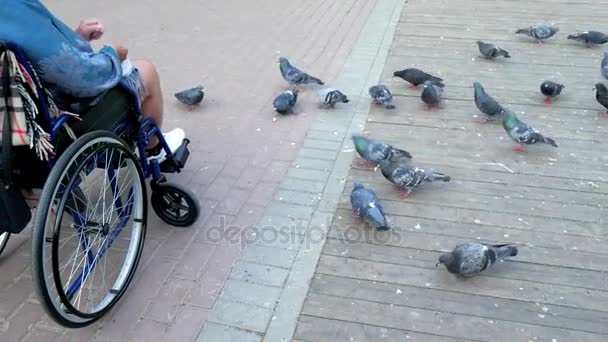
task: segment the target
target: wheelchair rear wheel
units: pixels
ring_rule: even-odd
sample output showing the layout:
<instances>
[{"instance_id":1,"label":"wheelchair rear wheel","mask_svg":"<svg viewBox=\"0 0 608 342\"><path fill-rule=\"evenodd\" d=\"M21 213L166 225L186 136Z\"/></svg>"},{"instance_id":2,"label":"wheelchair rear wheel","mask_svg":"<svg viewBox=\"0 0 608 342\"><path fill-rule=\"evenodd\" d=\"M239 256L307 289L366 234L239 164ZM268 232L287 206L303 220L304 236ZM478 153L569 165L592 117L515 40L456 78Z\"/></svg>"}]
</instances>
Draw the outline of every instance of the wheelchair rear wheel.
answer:
<instances>
[{"instance_id":1,"label":"wheelchair rear wheel","mask_svg":"<svg viewBox=\"0 0 608 342\"><path fill-rule=\"evenodd\" d=\"M121 297L129 286L139 262L144 245L147 217L147 200L145 183L139 160L119 137L109 131L96 131L82 136L65 150L51 171L43 189L34 223L32 244L33 278L38 295L48 314L58 323L68 327L82 327L90 324L103 316Z\"/></svg>"},{"instance_id":2,"label":"wheelchair rear wheel","mask_svg":"<svg viewBox=\"0 0 608 342\"><path fill-rule=\"evenodd\" d=\"M10 233L6 232L0 234L0 254L3 252L4 248L5 248L10 236Z\"/></svg>"}]
</instances>

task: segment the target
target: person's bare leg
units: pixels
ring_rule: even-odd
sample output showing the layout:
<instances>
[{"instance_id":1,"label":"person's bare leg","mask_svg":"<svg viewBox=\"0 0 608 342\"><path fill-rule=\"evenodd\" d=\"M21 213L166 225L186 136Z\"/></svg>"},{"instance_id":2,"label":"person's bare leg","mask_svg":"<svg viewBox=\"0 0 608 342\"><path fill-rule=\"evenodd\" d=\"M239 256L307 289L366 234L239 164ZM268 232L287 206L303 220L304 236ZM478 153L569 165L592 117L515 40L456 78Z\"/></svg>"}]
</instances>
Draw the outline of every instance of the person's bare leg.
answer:
<instances>
[{"instance_id":1,"label":"person's bare leg","mask_svg":"<svg viewBox=\"0 0 608 342\"><path fill-rule=\"evenodd\" d=\"M146 90L146 95L141 104L141 108L144 118L149 118L154 120L159 128L162 128L163 116L163 98L159 75L154 65L150 62L146 60L136 60L132 62L135 68L137 68L145 86ZM158 139L154 136L153 136L148 147L153 147L158 143Z\"/></svg>"}]
</instances>

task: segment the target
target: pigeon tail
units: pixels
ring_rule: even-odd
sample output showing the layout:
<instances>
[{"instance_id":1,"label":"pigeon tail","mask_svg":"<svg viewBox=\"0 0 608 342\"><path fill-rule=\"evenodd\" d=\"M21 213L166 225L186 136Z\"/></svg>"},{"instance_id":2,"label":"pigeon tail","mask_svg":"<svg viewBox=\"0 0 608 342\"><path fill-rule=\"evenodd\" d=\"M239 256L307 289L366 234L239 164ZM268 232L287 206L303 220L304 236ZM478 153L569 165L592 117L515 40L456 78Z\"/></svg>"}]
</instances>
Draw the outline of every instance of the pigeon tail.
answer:
<instances>
[{"instance_id":1,"label":"pigeon tail","mask_svg":"<svg viewBox=\"0 0 608 342\"><path fill-rule=\"evenodd\" d=\"M451 179L451 177L441 173L429 171L426 171L425 174L426 179L427 179L431 181L440 181L449 182Z\"/></svg>"},{"instance_id":2,"label":"pigeon tail","mask_svg":"<svg viewBox=\"0 0 608 342\"><path fill-rule=\"evenodd\" d=\"M444 88L445 86L445 84L440 81L437 81L435 80L431 82L433 83L433 84L439 87Z\"/></svg>"},{"instance_id":3,"label":"pigeon tail","mask_svg":"<svg viewBox=\"0 0 608 342\"><path fill-rule=\"evenodd\" d=\"M397 107L391 102L385 102L384 105L386 109L394 109Z\"/></svg>"},{"instance_id":4,"label":"pigeon tail","mask_svg":"<svg viewBox=\"0 0 608 342\"><path fill-rule=\"evenodd\" d=\"M506 50L502 50L502 49L498 51L498 55L500 56L501 55L505 57L506 58L511 58L511 56Z\"/></svg>"},{"instance_id":5,"label":"pigeon tail","mask_svg":"<svg viewBox=\"0 0 608 342\"><path fill-rule=\"evenodd\" d=\"M309 76L309 80L320 85L324 85L325 83L319 79L315 77L311 76Z\"/></svg>"},{"instance_id":6,"label":"pigeon tail","mask_svg":"<svg viewBox=\"0 0 608 342\"><path fill-rule=\"evenodd\" d=\"M558 147L558 145L557 145L555 140L551 138L546 137L542 137L544 138L544 142L548 144L549 144L554 147Z\"/></svg>"},{"instance_id":7,"label":"pigeon tail","mask_svg":"<svg viewBox=\"0 0 608 342\"><path fill-rule=\"evenodd\" d=\"M385 230L389 229L386 219L382 211L377 206L372 208L368 208L366 215L366 218L369 223L374 227L379 230Z\"/></svg>"},{"instance_id":8,"label":"pigeon tail","mask_svg":"<svg viewBox=\"0 0 608 342\"><path fill-rule=\"evenodd\" d=\"M528 34L529 32L529 28L522 28L524 29L519 29L514 32L517 34Z\"/></svg>"},{"instance_id":9,"label":"pigeon tail","mask_svg":"<svg viewBox=\"0 0 608 342\"><path fill-rule=\"evenodd\" d=\"M500 245L492 245L492 247L496 249L495 250L498 259L503 259L509 257L513 257L518 255L518 250L515 246L507 244L502 244Z\"/></svg>"}]
</instances>

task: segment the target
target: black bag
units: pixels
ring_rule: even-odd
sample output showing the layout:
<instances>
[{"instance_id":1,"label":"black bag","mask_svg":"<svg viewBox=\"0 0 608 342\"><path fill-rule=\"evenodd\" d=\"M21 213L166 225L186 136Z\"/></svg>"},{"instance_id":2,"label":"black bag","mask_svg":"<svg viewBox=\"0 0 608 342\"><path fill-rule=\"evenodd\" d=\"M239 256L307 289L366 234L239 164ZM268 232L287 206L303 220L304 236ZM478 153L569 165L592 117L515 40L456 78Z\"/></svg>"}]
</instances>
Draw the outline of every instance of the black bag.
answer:
<instances>
[{"instance_id":1,"label":"black bag","mask_svg":"<svg viewBox=\"0 0 608 342\"><path fill-rule=\"evenodd\" d=\"M19 187L12 181L13 171L12 165L13 161L12 130L11 127L11 114L13 110L10 105L9 99L10 95L10 90L9 67L8 56L5 55L2 66L2 91L5 103L5 112L3 125L2 144L2 148L0 158L0 232L20 233L28 224L32 217L30 208L27 203ZM4 46L0 45L0 53L6 51Z\"/></svg>"}]
</instances>

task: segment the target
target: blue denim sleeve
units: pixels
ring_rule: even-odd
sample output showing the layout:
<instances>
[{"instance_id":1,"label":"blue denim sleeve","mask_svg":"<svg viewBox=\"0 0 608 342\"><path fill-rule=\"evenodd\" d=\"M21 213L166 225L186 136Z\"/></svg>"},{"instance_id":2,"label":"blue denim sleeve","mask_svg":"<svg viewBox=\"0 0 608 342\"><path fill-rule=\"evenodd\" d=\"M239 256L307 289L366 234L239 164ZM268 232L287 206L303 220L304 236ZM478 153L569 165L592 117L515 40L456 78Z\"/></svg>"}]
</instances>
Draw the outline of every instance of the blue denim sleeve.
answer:
<instances>
[{"instance_id":1,"label":"blue denim sleeve","mask_svg":"<svg viewBox=\"0 0 608 342\"><path fill-rule=\"evenodd\" d=\"M38 62L42 76L46 82L51 84L57 89L67 94L77 97L90 97L98 95L104 91L114 87L119 83L122 75L121 63L115 50L111 47L107 46L103 48L98 52L85 52L72 45L64 43L59 50L40 59Z\"/></svg>"}]
</instances>

